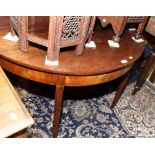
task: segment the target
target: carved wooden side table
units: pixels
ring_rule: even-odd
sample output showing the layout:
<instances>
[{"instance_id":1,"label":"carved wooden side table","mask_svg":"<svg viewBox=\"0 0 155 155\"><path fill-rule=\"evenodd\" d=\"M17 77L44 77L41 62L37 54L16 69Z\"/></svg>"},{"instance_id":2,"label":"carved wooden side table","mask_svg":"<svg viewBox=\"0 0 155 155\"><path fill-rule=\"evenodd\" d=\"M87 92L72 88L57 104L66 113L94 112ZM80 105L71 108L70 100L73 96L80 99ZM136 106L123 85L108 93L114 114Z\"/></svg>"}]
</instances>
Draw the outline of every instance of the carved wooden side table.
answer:
<instances>
[{"instance_id":1,"label":"carved wooden side table","mask_svg":"<svg viewBox=\"0 0 155 155\"><path fill-rule=\"evenodd\" d=\"M135 39L139 39L141 36L141 34L144 28L148 18L147 16L98 16L99 19L103 27L104 27L108 24L111 24L114 32L116 34L113 36L113 40L114 42L118 42L120 41L120 37L124 31L125 27L127 23L138 23L138 27L135 34L134 33Z\"/></svg>"},{"instance_id":2,"label":"carved wooden side table","mask_svg":"<svg viewBox=\"0 0 155 155\"><path fill-rule=\"evenodd\" d=\"M32 16L31 18L27 16L12 16L10 17L10 21L12 36L16 33L18 34L20 47L21 51L26 52L28 52L29 42L31 42L47 47L47 58L45 62L45 63L49 63L53 64L58 65L59 61L60 48L68 47L72 46L76 46L75 53L77 55L81 55L83 52L84 47L89 35L93 34L92 33L93 28L95 20L95 17L87 16L50 16L46 25L42 23L41 24L35 23L35 16L32 23ZM35 30L35 25L39 29ZM41 32L45 29L46 33Z\"/></svg>"}]
</instances>

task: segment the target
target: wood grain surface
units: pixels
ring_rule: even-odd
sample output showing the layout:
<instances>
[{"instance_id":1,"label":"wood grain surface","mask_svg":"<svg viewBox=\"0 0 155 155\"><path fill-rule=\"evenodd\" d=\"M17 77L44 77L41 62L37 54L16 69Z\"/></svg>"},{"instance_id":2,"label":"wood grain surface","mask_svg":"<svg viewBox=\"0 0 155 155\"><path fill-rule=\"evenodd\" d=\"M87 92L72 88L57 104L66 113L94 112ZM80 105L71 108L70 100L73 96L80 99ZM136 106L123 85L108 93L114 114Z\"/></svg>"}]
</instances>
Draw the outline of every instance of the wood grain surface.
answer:
<instances>
[{"instance_id":1,"label":"wood grain surface","mask_svg":"<svg viewBox=\"0 0 155 155\"><path fill-rule=\"evenodd\" d=\"M7 137L33 124L34 123L32 118L24 105L18 96L8 79L3 71L1 67L0 68L0 137Z\"/></svg>"}]
</instances>

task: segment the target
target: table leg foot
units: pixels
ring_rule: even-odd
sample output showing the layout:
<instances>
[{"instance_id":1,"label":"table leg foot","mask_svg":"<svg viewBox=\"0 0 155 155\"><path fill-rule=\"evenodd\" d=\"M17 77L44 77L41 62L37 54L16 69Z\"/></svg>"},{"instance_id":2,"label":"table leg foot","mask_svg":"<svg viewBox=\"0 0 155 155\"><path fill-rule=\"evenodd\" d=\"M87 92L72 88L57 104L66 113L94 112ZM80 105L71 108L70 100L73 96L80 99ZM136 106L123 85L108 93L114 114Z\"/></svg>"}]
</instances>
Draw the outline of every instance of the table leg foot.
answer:
<instances>
[{"instance_id":1,"label":"table leg foot","mask_svg":"<svg viewBox=\"0 0 155 155\"><path fill-rule=\"evenodd\" d=\"M136 85L135 85L134 89L132 93L132 95L134 95L139 91L141 87Z\"/></svg>"},{"instance_id":2,"label":"table leg foot","mask_svg":"<svg viewBox=\"0 0 155 155\"><path fill-rule=\"evenodd\" d=\"M150 81L153 83L155 83L155 67L150 77Z\"/></svg>"}]
</instances>

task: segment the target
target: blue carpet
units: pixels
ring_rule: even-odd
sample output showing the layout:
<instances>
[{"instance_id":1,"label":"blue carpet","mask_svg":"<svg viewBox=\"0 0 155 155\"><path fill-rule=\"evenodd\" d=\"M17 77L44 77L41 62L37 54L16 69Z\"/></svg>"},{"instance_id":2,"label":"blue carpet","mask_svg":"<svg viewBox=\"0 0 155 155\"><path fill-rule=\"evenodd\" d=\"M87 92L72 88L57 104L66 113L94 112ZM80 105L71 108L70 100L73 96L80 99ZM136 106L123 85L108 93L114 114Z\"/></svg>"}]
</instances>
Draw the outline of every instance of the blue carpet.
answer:
<instances>
[{"instance_id":1,"label":"blue carpet","mask_svg":"<svg viewBox=\"0 0 155 155\"><path fill-rule=\"evenodd\" d=\"M135 137L131 135L130 135L121 124L115 113L115 111L110 109L110 104L107 97L104 94L104 96L89 98L91 99L75 100L65 100L63 104L62 112L61 117L61 121L59 129L59 133L58 137L70 138L73 137L94 137L107 138L112 137L110 138L118 137L116 138ZM28 96L23 99L23 101L30 112L35 121L35 124L27 130L29 137L41 137L39 138L44 137L44 138L48 137L52 137L53 127L53 120L54 102L53 100L41 96L30 94Z\"/></svg>"}]
</instances>

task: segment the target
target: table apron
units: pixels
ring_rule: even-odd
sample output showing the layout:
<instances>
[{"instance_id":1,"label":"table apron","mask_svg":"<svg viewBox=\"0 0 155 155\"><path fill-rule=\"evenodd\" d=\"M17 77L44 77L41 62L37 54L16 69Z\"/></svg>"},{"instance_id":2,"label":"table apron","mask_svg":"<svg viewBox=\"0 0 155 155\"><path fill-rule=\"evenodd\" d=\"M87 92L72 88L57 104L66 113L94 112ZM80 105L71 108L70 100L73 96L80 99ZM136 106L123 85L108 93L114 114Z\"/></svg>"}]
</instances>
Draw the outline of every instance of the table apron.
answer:
<instances>
[{"instance_id":1,"label":"table apron","mask_svg":"<svg viewBox=\"0 0 155 155\"><path fill-rule=\"evenodd\" d=\"M61 76L63 77L65 76L64 83L63 85L61 82L61 85L68 86L83 86L94 85L107 82L115 79L123 75L129 71L132 66L132 65L129 66L125 68L115 71L108 73L101 74L99 75L64 75L53 73L45 72L36 70L22 66L16 64L1 58L0 59L0 63L1 67L12 73L25 78L31 80L43 83L52 85L56 85L59 84L58 80Z\"/></svg>"}]
</instances>

